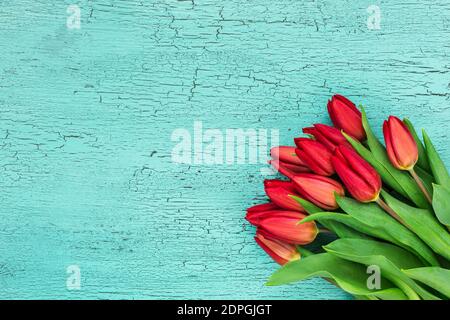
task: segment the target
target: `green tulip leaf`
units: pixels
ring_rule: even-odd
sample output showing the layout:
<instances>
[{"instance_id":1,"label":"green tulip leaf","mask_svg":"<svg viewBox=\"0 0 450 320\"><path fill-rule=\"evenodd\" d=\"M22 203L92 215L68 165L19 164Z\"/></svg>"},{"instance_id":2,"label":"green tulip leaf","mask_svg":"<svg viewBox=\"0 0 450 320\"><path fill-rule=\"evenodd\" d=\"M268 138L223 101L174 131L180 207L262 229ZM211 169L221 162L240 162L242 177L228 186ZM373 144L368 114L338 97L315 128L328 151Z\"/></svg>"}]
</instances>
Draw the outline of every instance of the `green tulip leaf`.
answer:
<instances>
[{"instance_id":1,"label":"green tulip leaf","mask_svg":"<svg viewBox=\"0 0 450 320\"><path fill-rule=\"evenodd\" d=\"M409 228L412 231L437 253L449 260L450 260L450 235L447 231L436 219L432 212L426 209L421 209L410 206L393 197L383 190L382 192L383 197L388 205L393 209Z\"/></svg>"},{"instance_id":2,"label":"green tulip leaf","mask_svg":"<svg viewBox=\"0 0 450 320\"><path fill-rule=\"evenodd\" d=\"M361 296L355 295L354 298L355 296L355 300L381 300L377 298L378 297L370 296Z\"/></svg>"},{"instance_id":3,"label":"green tulip leaf","mask_svg":"<svg viewBox=\"0 0 450 320\"><path fill-rule=\"evenodd\" d=\"M402 290L411 299L420 299L420 297L427 300L436 300L440 299L426 290L421 286L404 274L400 269L409 269L418 268L423 266L420 260L412 254L405 250L397 246L390 244L372 240L352 239L339 239L323 247L326 251L340 258L350 261L363 264L369 266L377 266L381 272L381 276L389 280Z\"/></svg>"},{"instance_id":4,"label":"green tulip leaf","mask_svg":"<svg viewBox=\"0 0 450 320\"><path fill-rule=\"evenodd\" d=\"M444 164L436 150L425 130L423 130L423 136L429 163L435 180L438 184L443 186L450 190L450 177L448 172Z\"/></svg>"},{"instance_id":5,"label":"green tulip leaf","mask_svg":"<svg viewBox=\"0 0 450 320\"><path fill-rule=\"evenodd\" d=\"M266 285L273 286L287 284L319 276L333 280L337 285L345 291L353 295L360 296L375 297L383 299L396 300L403 300L408 299L401 290L397 288L388 280L381 278L381 282L380 289L369 290L367 283L369 275L366 268L359 264L345 260L327 253L321 253L287 263L273 274Z\"/></svg>"},{"instance_id":6,"label":"green tulip leaf","mask_svg":"<svg viewBox=\"0 0 450 320\"><path fill-rule=\"evenodd\" d=\"M417 165L421 167L423 169L429 172L431 171L426 153L425 148L416 131L411 121L407 118L406 117L403 121L405 125L406 125L413 137L416 142L419 154L419 159L418 157ZM415 169L417 170L417 166Z\"/></svg>"},{"instance_id":7,"label":"green tulip leaf","mask_svg":"<svg viewBox=\"0 0 450 320\"><path fill-rule=\"evenodd\" d=\"M450 226L450 191L442 186L437 184L433 184L434 191L433 196L432 203L434 211L439 221L446 226Z\"/></svg>"},{"instance_id":8,"label":"green tulip leaf","mask_svg":"<svg viewBox=\"0 0 450 320\"><path fill-rule=\"evenodd\" d=\"M427 200L413 178L406 171L399 170L392 165L389 159L385 148L374 134L369 124L365 110L362 107L362 121L367 137L367 142L374 157L384 168L397 183L393 185L390 184L391 179L384 180L385 178L380 174L383 180L398 192L405 195L419 207L422 208L429 208L430 206ZM402 189L397 189L399 184ZM378 168L376 168L378 172Z\"/></svg>"},{"instance_id":9,"label":"green tulip leaf","mask_svg":"<svg viewBox=\"0 0 450 320\"><path fill-rule=\"evenodd\" d=\"M309 214L322 211L322 209L318 207L309 201L294 195L289 195L289 196L300 204Z\"/></svg>"},{"instance_id":10,"label":"green tulip leaf","mask_svg":"<svg viewBox=\"0 0 450 320\"><path fill-rule=\"evenodd\" d=\"M349 215L340 213L332 212L317 212L319 213L312 214L304 218L300 221L300 223L304 223L319 220L330 220L339 222L348 225L352 225L353 220Z\"/></svg>"},{"instance_id":11,"label":"green tulip leaf","mask_svg":"<svg viewBox=\"0 0 450 320\"><path fill-rule=\"evenodd\" d=\"M361 203L353 199L346 197L341 197L337 196L336 199L340 207L348 214L356 220L367 225L373 230L376 230L379 238L388 241L401 247L413 253L420 258L424 260L428 264L432 266L440 266L432 250L418 237L411 231L389 215L375 203Z\"/></svg>"},{"instance_id":12,"label":"green tulip leaf","mask_svg":"<svg viewBox=\"0 0 450 320\"><path fill-rule=\"evenodd\" d=\"M375 228L366 224L362 221L358 220L347 214L342 213L328 212L319 212L311 215L303 219L302 219L300 223L303 223L317 220L318 221L333 221L338 222L369 236L364 237L365 239L369 239L372 237L367 237L370 236L375 237L392 242L396 240L388 234L387 234L382 230L378 228Z\"/></svg>"},{"instance_id":13,"label":"green tulip leaf","mask_svg":"<svg viewBox=\"0 0 450 320\"><path fill-rule=\"evenodd\" d=\"M414 269L402 270L403 274L404 273L409 277L413 279L423 283L442 293L448 298L450 298L450 281L449 283L450 275L450 270L437 267L423 267Z\"/></svg>"},{"instance_id":14,"label":"green tulip leaf","mask_svg":"<svg viewBox=\"0 0 450 320\"><path fill-rule=\"evenodd\" d=\"M338 237L343 238L361 238L363 239L368 237L358 231L347 226L339 222L327 219L322 219L318 220L322 225L330 230L335 233ZM295 196L291 195L291 197L299 203L309 214L312 214L324 211L310 202L302 198Z\"/></svg>"},{"instance_id":15,"label":"green tulip leaf","mask_svg":"<svg viewBox=\"0 0 450 320\"><path fill-rule=\"evenodd\" d=\"M315 254L311 251L299 245L295 247L297 248L297 250L300 254L302 258L307 257Z\"/></svg>"}]
</instances>

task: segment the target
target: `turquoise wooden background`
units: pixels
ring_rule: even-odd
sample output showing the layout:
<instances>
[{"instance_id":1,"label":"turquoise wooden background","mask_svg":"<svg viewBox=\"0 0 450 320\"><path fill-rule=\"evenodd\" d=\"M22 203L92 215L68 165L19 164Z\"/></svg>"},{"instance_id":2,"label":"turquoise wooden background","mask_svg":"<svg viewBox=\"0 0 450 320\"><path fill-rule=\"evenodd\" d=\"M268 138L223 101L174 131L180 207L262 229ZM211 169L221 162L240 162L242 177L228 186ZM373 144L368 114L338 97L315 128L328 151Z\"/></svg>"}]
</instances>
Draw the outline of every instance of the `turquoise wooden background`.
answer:
<instances>
[{"instance_id":1,"label":"turquoise wooden background","mask_svg":"<svg viewBox=\"0 0 450 320\"><path fill-rule=\"evenodd\" d=\"M171 133L178 128L192 129L194 121L202 121L204 128L278 128L282 143L290 143L303 126L328 120L324 112L327 99L336 91L367 106L372 123L379 128L384 118L391 114L410 117L416 125L427 129L446 162L450 161L448 142L450 67L450 4L448 0L428 1L353 1L237 0L67 1L1 1L0 12L0 298L203 298L345 299L349 297L323 280L315 279L287 287L264 287L264 281L277 267L253 242L253 229L243 219L245 207L263 201L261 165L187 165L173 163ZM67 6L75 3L81 8L81 29L67 29ZM81 269L81 290L67 290L67 268L75 264ZM381 9L380 29L369 29L367 8L374 4Z\"/></svg>"}]
</instances>

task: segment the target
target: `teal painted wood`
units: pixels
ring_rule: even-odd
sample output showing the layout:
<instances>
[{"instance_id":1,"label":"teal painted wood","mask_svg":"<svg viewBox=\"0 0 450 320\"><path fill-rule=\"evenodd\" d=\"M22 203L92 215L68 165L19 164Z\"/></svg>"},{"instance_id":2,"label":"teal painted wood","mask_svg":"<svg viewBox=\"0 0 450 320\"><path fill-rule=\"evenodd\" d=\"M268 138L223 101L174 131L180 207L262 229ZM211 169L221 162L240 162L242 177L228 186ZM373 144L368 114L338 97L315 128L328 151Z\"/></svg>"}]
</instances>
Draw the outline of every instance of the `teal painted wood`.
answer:
<instances>
[{"instance_id":1,"label":"teal painted wood","mask_svg":"<svg viewBox=\"0 0 450 320\"><path fill-rule=\"evenodd\" d=\"M253 242L254 230L243 219L245 207L264 200L260 165L184 165L171 162L171 133L178 128L192 129L194 121L202 121L205 128L278 128L282 143L290 143L303 126L328 120L324 112L327 99L332 93L339 92L366 106L379 135L382 120L390 114L409 117L417 126L426 128L446 163L450 161L448 149L449 97L449 2L444 0L418 3L407 1L376 1L381 10L381 30L368 30L366 9L372 1L210 1L81 1L81 30L66 28L68 1L20 1L2 2L0 10L0 170L0 298L108 298L295 299L299 298L344 299L350 297L319 278L293 286L265 287L264 282L277 267ZM66 270L69 265L79 265L81 273L81 290L68 291Z\"/></svg>"}]
</instances>

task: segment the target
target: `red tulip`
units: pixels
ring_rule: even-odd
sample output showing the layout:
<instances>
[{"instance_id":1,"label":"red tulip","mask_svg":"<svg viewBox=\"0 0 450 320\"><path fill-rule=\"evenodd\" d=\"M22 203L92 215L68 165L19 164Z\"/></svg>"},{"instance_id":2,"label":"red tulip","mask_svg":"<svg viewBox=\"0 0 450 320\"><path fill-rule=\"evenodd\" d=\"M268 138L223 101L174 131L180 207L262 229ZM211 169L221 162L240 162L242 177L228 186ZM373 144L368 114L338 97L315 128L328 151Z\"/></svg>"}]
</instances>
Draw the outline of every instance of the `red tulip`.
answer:
<instances>
[{"instance_id":1,"label":"red tulip","mask_svg":"<svg viewBox=\"0 0 450 320\"><path fill-rule=\"evenodd\" d=\"M272 259L281 265L283 265L290 261L299 260L300 258L300 254L294 245L286 243L270 237L270 234L269 234L263 230L258 229L256 233L255 240L258 244Z\"/></svg>"},{"instance_id":2,"label":"red tulip","mask_svg":"<svg viewBox=\"0 0 450 320\"><path fill-rule=\"evenodd\" d=\"M335 152L332 161L337 173L352 196L360 202L368 202L375 201L378 199L382 184L380 176L373 167L364 160L358 153L348 146L342 145L335 149Z\"/></svg>"},{"instance_id":3,"label":"red tulip","mask_svg":"<svg viewBox=\"0 0 450 320\"><path fill-rule=\"evenodd\" d=\"M272 160L268 162L273 165L275 169L284 175L289 177L292 174L303 172L310 172L310 170L304 162L298 158L295 152L296 147L284 146L277 147L271 148L271 152Z\"/></svg>"},{"instance_id":4,"label":"red tulip","mask_svg":"<svg viewBox=\"0 0 450 320\"><path fill-rule=\"evenodd\" d=\"M312 171L309 168L305 167L298 166L287 163L282 162L278 160L269 160L268 163L273 166L273 168L283 175L289 178L293 177L295 174L303 172L308 172Z\"/></svg>"},{"instance_id":5,"label":"red tulip","mask_svg":"<svg viewBox=\"0 0 450 320\"><path fill-rule=\"evenodd\" d=\"M310 172L311 172L310 168L305 165L306 166L300 166L285 162L279 161L280 165L285 169L295 173ZM274 161L278 161L276 160L271 160Z\"/></svg>"},{"instance_id":6,"label":"red tulip","mask_svg":"<svg viewBox=\"0 0 450 320\"><path fill-rule=\"evenodd\" d=\"M265 192L272 202L281 208L289 210L293 210L303 212L305 211L301 205L297 201L292 198L292 195L297 196L298 195L292 182L291 181L273 180L265 180L264 183Z\"/></svg>"},{"instance_id":7,"label":"red tulip","mask_svg":"<svg viewBox=\"0 0 450 320\"><path fill-rule=\"evenodd\" d=\"M342 196L345 194L343 187L340 183L330 178L314 174L303 173L295 175L292 179L296 188L303 197L321 208L328 210L333 210L339 207L335 198L335 193Z\"/></svg>"},{"instance_id":8,"label":"red tulip","mask_svg":"<svg viewBox=\"0 0 450 320\"><path fill-rule=\"evenodd\" d=\"M268 203L258 204L254 206L247 209L247 214L245 217L246 220L252 224L256 226L257 225L259 220L263 217L266 212L271 211L275 211L280 209L277 205L271 202Z\"/></svg>"},{"instance_id":9,"label":"red tulip","mask_svg":"<svg viewBox=\"0 0 450 320\"><path fill-rule=\"evenodd\" d=\"M291 191L291 192L295 192L295 189L291 181L287 181L275 179L268 179L264 180L264 187L267 188L278 188L278 187L287 189Z\"/></svg>"},{"instance_id":10,"label":"red tulip","mask_svg":"<svg viewBox=\"0 0 450 320\"><path fill-rule=\"evenodd\" d=\"M404 123L398 118L394 116L390 116L388 120L383 123L383 132L388 156L392 164L397 168L401 170L412 170L418 159L418 147L412 135Z\"/></svg>"},{"instance_id":11,"label":"red tulip","mask_svg":"<svg viewBox=\"0 0 450 320\"><path fill-rule=\"evenodd\" d=\"M296 153L301 160L306 163L309 168L314 172L321 175L328 176L332 175L334 173L334 169L331 163L331 158L332 154L324 145L317 141L306 138L295 138L294 141L297 146Z\"/></svg>"},{"instance_id":12,"label":"red tulip","mask_svg":"<svg viewBox=\"0 0 450 320\"><path fill-rule=\"evenodd\" d=\"M335 94L328 102L327 106L330 117L335 127L342 130L348 134L361 141L365 140L366 136L364 129L362 125L362 116L360 111L356 108L355 104L348 99L343 96Z\"/></svg>"},{"instance_id":13,"label":"red tulip","mask_svg":"<svg viewBox=\"0 0 450 320\"><path fill-rule=\"evenodd\" d=\"M268 211L279 209L280 208L273 203L265 203L263 204L259 204L251 207L247 209L247 213L252 213Z\"/></svg>"},{"instance_id":14,"label":"red tulip","mask_svg":"<svg viewBox=\"0 0 450 320\"><path fill-rule=\"evenodd\" d=\"M301 166L305 167L306 165L302 160L298 158L295 152L295 147L289 146L277 146L279 147L275 147L271 148L270 152L271 156L273 159L277 159L284 163L287 163L299 166Z\"/></svg>"},{"instance_id":15,"label":"red tulip","mask_svg":"<svg viewBox=\"0 0 450 320\"><path fill-rule=\"evenodd\" d=\"M301 212L278 210L268 211L259 214L257 218L251 217L250 220L247 214L247 219L253 224L266 232L273 239L275 239L292 244L298 244L303 245L312 242L315 238L318 232L315 222L308 222L300 224L298 223L307 216Z\"/></svg>"},{"instance_id":16,"label":"red tulip","mask_svg":"<svg viewBox=\"0 0 450 320\"><path fill-rule=\"evenodd\" d=\"M342 144L348 144L348 142L344 136L342 135L341 131L333 127L327 125L321 124L314 124L313 127L302 128L304 133L312 135L317 141L321 143L326 147L333 153L336 147Z\"/></svg>"},{"instance_id":17,"label":"red tulip","mask_svg":"<svg viewBox=\"0 0 450 320\"><path fill-rule=\"evenodd\" d=\"M265 212L279 210L280 208L273 203L263 203L265 204L261 204L253 206L247 209L246 220L252 224L257 225L260 218L264 216Z\"/></svg>"},{"instance_id":18,"label":"red tulip","mask_svg":"<svg viewBox=\"0 0 450 320\"><path fill-rule=\"evenodd\" d=\"M284 216L289 216L294 219L299 217L297 216L298 212L294 211L285 211L279 208L275 208L277 209L262 211L253 211L247 210L247 213L245 219L250 223L255 226L259 226L261 221L265 218L272 213L277 212L284 212Z\"/></svg>"}]
</instances>

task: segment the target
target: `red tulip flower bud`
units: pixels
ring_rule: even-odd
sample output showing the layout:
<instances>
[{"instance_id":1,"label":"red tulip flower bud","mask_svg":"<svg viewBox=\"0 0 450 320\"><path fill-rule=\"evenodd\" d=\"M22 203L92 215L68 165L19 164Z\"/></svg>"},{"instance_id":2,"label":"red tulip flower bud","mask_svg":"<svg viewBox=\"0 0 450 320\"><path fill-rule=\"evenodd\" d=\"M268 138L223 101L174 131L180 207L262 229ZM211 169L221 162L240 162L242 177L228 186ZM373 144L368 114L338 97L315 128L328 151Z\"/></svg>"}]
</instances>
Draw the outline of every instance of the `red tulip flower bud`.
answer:
<instances>
[{"instance_id":1,"label":"red tulip flower bud","mask_svg":"<svg viewBox=\"0 0 450 320\"><path fill-rule=\"evenodd\" d=\"M269 214L275 212L283 211L282 209L275 206L274 207L276 208L265 210L263 207L266 205L272 204L270 203L268 204L264 204L255 206L251 208L247 209L247 213L245 219L250 223L255 226L259 226L261 221ZM290 214L292 218L298 218L297 212L293 211L284 211L285 215L286 215ZM255 207L262 207L257 210L253 210L253 208L257 208Z\"/></svg>"},{"instance_id":2,"label":"red tulip flower bud","mask_svg":"<svg viewBox=\"0 0 450 320\"><path fill-rule=\"evenodd\" d=\"M311 171L308 167L304 167L295 165L288 163L282 162L277 159L275 160L269 160L268 163L276 170L283 175L291 179L295 174L305 172L311 172Z\"/></svg>"},{"instance_id":3,"label":"red tulip flower bud","mask_svg":"<svg viewBox=\"0 0 450 320\"><path fill-rule=\"evenodd\" d=\"M270 200L279 207L288 210L292 210L296 211L305 212L303 208L297 201L292 198L293 195L298 197L298 195L292 182L291 181L273 180L265 180L264 185L265 191Z\"/></svg>"},{"instance_id":4,"label":"red tulip flower bud","mask_svg":"<svg viewBox=\"0 0 450 320\"><path fill-rule=\"evenodd\" d=\"M377 200L382 186L381 178L374 168L368 163L352 148L344 145L341 145L336 149L332 159L336 172L352 196L360 202L369 202Z\"/></svg>"},{"instance_id":5,"label":"red tulip flower bud","mask_svg":"<svg viewBox=\"0 0 450 320\"><path fill-rule=\"evenodd\" d=\"M275 210L280 208L273 203L263 203L265 204L261 204L255 205L247 209L247 213L257 212L261 212Z\"/></svg>"},{"instance_id":6,"label":"red tulip flower bud","mask_svg":"<svg viewBox=\"0 0 450 320\"><path fill-rule=\"evenodd\" d=\"M343 131L357 139L361 141L365 140L366 136L365 131L362 124L362 116L360 111L356 108L355 104L348 99L343 96L335 94L328 102L327 106L330 117L335 127Z\"/></svg>"},{"instance_id":7,"label":"red tulip flower bud","mask_svg":"<svg viewBox=\"0 0 450 320\"><path fill-rule=\"evenodd\" d=\"M278 206L273 203L263 203L265 204L261 204L255 205L247 209L246 219L252 224L255 225L260 216L265 212L270 211L281 209Z\"/></svg>"},{"instance_id":8,"label":"red tulip flower bud","mask_svg":"<svg viewBox=\"0 0 450 320\"><path fill-rule=\"evenodd\" d=\"M394 116L390 116L388 120L383 123L383 133L384 135L387 153L391 163L398 169L403 170L412 170L418 159L418 147L412 135L404 123L398 118Z\"/></svg>"},{"instance_id":9,"label":"red tulip flower bud","mask_svg":"<svg viewBox=\"0 0 450 320\"><path fill-rule=\"evenodd\" d=\"M314 174L302 173L294 176L292 180L296 188L305 199L310 201L319 207L328 210L333 210L339 208L335 198L335 193L341 196L345 194L343 187L340 183L330 178Z\"/></svg>"},{"instance_id":10,"label":"red tulip flower bud","mask_svg":"<svg viewBox=\"0 0 450 320\"><path fill-rule=\"evenodd\" d=\"M332 154L324 145L317 141L306 138L295 138L294 140L297 147L295 151L297 155L311 170L317 174L325 176L329 176L334 173L334 169L331 162L331 158Z\"/></svg>"},{"instance_id":11,"label":"red tulip flower bud","mask_svg":"<svg viewBox=\"0 0 450 320\"><path fill-rule=\"evenodd\" d=\"M269 162L275 169L285 176L289 177L296 173L305 172L309 172L311 171L307 165L300 159L298 157L295 152L296 147L286 146L273 147L270 151L272 158Z\"/></svg>"},{"instance_id":12,"label":"red tulip flower bud","mask_svg":"<svg viewBox=\"0 0 450 320\"><path fill-rule=\"evenodd\" d=\"M345 137L342 134L340 130L334 127L322 124L315 124L311 127L303 128L303 133L312 135L317 141L321 143L326 147L333 153L336 147L342 144L349 144Z\"/></svg>"},{"instance_id":13,"label":"red tulip flower bud","mask_svg":"<svg viewBox=\"0 0 450 320\"><path fill-rule=\"evenodd\" d=\"M284 163L287 163L299 166L301 166L305 167L307 165L300 159L299 159L295 152L296 147L290 146L277 146L279 147L275 147L271 148L270 153L272 159L277 159Z\"/></svg>"},{"instance_id":14,"label":"red tulip flower bud","mask_svg":"<svg viewBox=\"0 0 450 320\"><path fill-rule=\"evenodd\" d=\"M262 249L276 262L281 265L283 265L290 261L299 260L300 258L300 254L297 250L295 245L289 244L278 240L273 238L266 232L264 230L258 229L256 233L255 240Z\"/></svg>"},{"instance_id":15,"label":"red tulip flower bud","mask_svg":"<svg viewBox=\"0 0 450 320\"><path fill-rule=\"evenodd\" d=\"M255 225L262 230L273 239L277 239L277 240L292 244L297 244L302 245L310 243L314 240L318 232L315 222L298 223L307 216L301 212L278 210L273 211L268 211L257 214L251 214L251 218L247 216L247 220L251 220L251 223Z\"/></svg>"}]
</instances>

